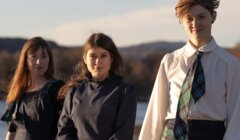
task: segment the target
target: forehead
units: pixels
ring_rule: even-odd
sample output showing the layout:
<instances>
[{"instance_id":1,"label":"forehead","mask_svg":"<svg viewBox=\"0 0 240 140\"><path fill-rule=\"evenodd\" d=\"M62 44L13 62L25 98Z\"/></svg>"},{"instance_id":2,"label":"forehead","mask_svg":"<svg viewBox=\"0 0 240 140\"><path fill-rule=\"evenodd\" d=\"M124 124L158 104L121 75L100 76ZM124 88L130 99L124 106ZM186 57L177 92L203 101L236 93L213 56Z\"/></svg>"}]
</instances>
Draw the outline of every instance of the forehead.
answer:
<instances>
[{"instance_id":1,"label":"forehead","mask_svg":"<svg viewBox=\"0 0 240 140\"><path fill-rule=\"evenodd\" d=\"M109 51L105 49L98 47L94 47L90 48L87 52L87 54L98 53L96 54L109 53Z\"/></svg>"},{"instance_id":2,"label":"forehead","mask_svg":"<svg viewBox=\"0 0 240 140\"><path fill-rule=\"evenodd\" d=\"M34 55L39 54L47 54L47 52L46 48L42 47L33 47L33 48L28 50L27 54L30 55L36 54Z\"/></svg>"},{"instance_id":3,"label":"forehead","mask_svg":"<svg viewBox=\"0 0 240 140\"><path fill-rule=\"evenodd\" d=\"M196 5L192 7L191 7L188 12L188 13L185 14L188 16L196 16L202 14L209 14L210 16L210 12L204 7L200 5Z\"/></svg>"}]
</instances>

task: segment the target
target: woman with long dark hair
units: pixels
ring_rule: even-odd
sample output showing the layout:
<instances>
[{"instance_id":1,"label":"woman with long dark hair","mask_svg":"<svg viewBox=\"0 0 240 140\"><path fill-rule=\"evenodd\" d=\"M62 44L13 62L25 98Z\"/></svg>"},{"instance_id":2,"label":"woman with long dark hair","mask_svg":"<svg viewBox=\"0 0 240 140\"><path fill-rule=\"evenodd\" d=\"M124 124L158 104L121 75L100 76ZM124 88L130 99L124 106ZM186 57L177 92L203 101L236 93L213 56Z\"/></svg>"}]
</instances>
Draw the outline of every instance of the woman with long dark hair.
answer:
<instances>
[{"instance_id":1,"label":"woman with long dark hair","mask_svg":"<svg viewBox=\"0 0 240 140\"><path fill-rule=\"evenodd\" d=\"M58 129L58 140L82 139L87 140L101 140L114 139L131 140L133 136L134 125L136 113L136 99L133 88L124 82L121 75L122 59L112 39L103 33L93 33L83 46L83 59L81 62L79 74L75 75L72 79L62 90L63 95L67 93L64 104L63 110L59 120Z\"/></svg>"},{"instance_id":2,"label":"woman with long dark hair","mask_svg":"<svg viewBox=\"0 0 240 140\"><path fill-rule=\"evenodd\" d=\"M7 139L9 140L13 139L32 140L54 140L57 132L57 123L59 116L59 112L61 109L61 104L58 99L57 101L58 91L64 83L62 80L54 80L54 69L52 52L48 43L40 37L35 37L30 39L25 42L20 55L19 62L10 86L9 92L7 96L6 103L9 104L16 104L16 106L13 113L14 115L9 123L9 128L7 134Z\"/></svg>"}]
</instances>

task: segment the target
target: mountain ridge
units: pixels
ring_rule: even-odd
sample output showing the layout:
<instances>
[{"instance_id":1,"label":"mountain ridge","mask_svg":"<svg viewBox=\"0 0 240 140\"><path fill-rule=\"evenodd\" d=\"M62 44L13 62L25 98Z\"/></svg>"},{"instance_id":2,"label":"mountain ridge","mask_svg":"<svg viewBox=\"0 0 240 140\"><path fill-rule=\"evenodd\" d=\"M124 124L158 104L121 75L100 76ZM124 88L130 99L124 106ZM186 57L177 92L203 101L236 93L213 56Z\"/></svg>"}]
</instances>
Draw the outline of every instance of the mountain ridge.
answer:
<instances>
[{"instance_id":1,"label":"mountain ridge","mask_svg":"<svg viewBox=\"0 0 240 140\"><path fill-rule=\"evenodd\" d=\"M159 41L155 41L153 42L149 42L133 45L126 46L122 47L118 47L119 51L125 56L126 55L131 55L134 57L141 57L148 51L162 51L167 52L172 51L181 47L184 45L184 42L177 42ZM23 38L0 38L0 51L6 50L12 53L19 51L20 51L24 43L27 39ZM80 45L78 46L64 46L60 45L56 42L55 41L47 40L47 41L50 45L52 48L69 49L77 47L81 47Z\"/></svg>"}]
</instances>

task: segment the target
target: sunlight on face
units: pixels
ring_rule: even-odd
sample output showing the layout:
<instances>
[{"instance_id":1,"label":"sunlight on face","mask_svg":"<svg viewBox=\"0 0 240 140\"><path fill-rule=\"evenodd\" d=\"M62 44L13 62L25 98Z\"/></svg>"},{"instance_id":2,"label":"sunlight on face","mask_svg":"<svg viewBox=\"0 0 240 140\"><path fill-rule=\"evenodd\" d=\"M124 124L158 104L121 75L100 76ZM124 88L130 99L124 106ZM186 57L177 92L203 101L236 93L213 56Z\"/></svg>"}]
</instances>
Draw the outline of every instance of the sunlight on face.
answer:
<instances>
[{"instance_id":1,"label":"sunlight on face","mask_svg":"<svg viewBox=\"0 0 240 140\"><path fill-rule=\"evenodd\" d=\"M38 48L40 49L36 49L38 50L32 54L28 53L27 56L27 61L28 69L30 73L31 76L44 76L44 73L47 71L49 62L49 57L46 50L41 48Z\"/></svg>"},{"instance_id":2,"label":"sunlight on face","mask_svg":"<svg viewBox=\"0 0 240 140\"><path fill-rule=\"evenodd\" d=\"M99 47L94 47L88 50L86 55L84 59L85 64L86 64L89 71L94 79L98 81L101 80L99 81L103 80L109 76L109 71L111 67L112 58L111 57L109 51L106 50Z\"/></svg>"},{"instance_id":3,"label":"sunlight on face","mask_svg":"<svg viewBox=\"0 0 240 140\"><path fill-rule=\"evenodd\" d=\"M216 13L213 14L213 15L205 8L199 5L198 5L191 7L188 13L182 18L182 23L188 36L191 43L195 46L199 47L208 43L211 39L211 30L212 24L215 19Z\"/></svg>"}]
</instances>

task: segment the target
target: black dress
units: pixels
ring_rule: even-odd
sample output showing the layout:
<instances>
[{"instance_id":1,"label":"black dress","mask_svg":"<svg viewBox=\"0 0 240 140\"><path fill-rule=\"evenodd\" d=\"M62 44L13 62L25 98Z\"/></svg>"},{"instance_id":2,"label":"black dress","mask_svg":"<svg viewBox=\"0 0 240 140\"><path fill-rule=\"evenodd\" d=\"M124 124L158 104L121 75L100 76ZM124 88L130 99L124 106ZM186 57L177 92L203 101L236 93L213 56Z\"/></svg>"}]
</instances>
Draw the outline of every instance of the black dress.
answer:
<instances>
[{"instance_id":1,"label":"black dress","mask_svg":"<svg viewBox=\"0 0 240 140\"><path fill-rule=\"evenodd\" d=\"M61 116L60 117L58 127L58 133L57 140L72 140L76 139L83 140L106 140L111 139L128 140L132 140L136 114L136 97L133 88L123 82L122 78L115 76L113 76L108 78L101 82L94 82L89 79L82 82L78 85L72 88L66 96Z\"/></svg>"},{"instance_id":2,"label":"black dress","mask_svg":"<svg viewBox=\"0 0 240 140\"><path fill-rule=\"evenodd\" d=\"M61 103L57 101L56 97L57 97L59 89L64 83L63 81L59 80L52 80L45 84L40 90L29 93L23 94L23 97L18 101L16 109L16 117L13 121L9 123L9 132L16 132L15 140L54 140L57 132L57 124L59 116L59 112L61 108Z\"/></svg>"}]
</instances>

